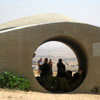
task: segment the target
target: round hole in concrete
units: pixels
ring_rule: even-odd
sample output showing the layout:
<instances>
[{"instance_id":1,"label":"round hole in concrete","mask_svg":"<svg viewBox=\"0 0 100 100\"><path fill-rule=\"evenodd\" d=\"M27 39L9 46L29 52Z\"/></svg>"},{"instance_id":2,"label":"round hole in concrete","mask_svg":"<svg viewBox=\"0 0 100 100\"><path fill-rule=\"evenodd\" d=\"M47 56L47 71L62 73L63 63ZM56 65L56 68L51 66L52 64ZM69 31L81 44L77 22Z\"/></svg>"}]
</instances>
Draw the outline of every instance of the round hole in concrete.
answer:
<instances>
[{"instance_id":1,"label":"round hole in concrete","mask_svg":"<svg viewBox=\"0 0 100 100\"><path fill-rule=\"evenodd\" d=\"M67 39L59 37L56 38L54 38L47 40L41 44L41 46L36 50L38 51L34 54L36 54L35 58L33 58L33 66L32 64L33 68L34 74L36 78L40 84L42 86L47 90L54 93L59 93L70 92L74 90L80 86L80 85L83 81L86 76L87 70L87 61L86 56L83 49L82 49L81 45L78 45L80 44L76 42L72 39ZM40 69L39 71L38 65L37 65L40 58L42 58L44 60L45 58L52 59L54 64L52 65L53 73L52 75L45 74L43 78L40 73L41 73L42 70ZM56 70L58 70L57 66L57 62L61 57L65 66L65 73L62 77L62 74L61 76L57 75L58 71ZM57 56L59 57L55 58L52 58L56 55L55 53L57 53L58 52L57 49L60 49L60 51L62 47L58 46L60 45L59 43L61 43L64 47L66 44L66 50L69 51L69 55L71 51L71 55L72 54L70 58L71 58L70 61L73 59L72 65L70 64L68 57L68 51L67 53L62 50L61 52L63 52L62 54L58 54ZM45 50L43 50L43 45L45 49L49 49L48 50L48 54L51 55L47 55L46 54ZM37 54L39 52L39 48L42 53L42 55ZM55 50L57 51L54 53L49 53L52 51L50 50ZM55 48L55 49L53 47L55 43L58 48ZM73 67L77 69L72 70ZM48 48L50 47L53 48L53 49ZM75 64L73 64L73 63L75 60ZM52 42L51 44L50 46L50 42ZM57 59L56 61L53 60ZM42 50L41 48L42 46ZM58 42L58 45L57 43ZM62 56L63 55L65 56ZM78 67L75 67L76 66Z\"/></svg>"}]
</instances>

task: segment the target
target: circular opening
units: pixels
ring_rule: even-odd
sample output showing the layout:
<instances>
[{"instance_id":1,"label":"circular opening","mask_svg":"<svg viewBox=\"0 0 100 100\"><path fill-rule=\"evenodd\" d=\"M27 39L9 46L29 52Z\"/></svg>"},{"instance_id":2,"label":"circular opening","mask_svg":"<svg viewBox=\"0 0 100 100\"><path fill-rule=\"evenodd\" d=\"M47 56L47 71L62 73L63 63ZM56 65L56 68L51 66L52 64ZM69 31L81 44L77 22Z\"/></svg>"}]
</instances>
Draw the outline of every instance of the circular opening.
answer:
<instances>
[{"instance_id":1,"label":"circular opening","mask_svg":"<svg viewBox=\"0 0 100 100\"><path fill-rule=\"evenodd\" d=\"M86 75L86 60L84 52L82 50L78 44L76 43L70 40L70 41L63 38L64 39L58 38L54 38L56 39L51 39L46 41L39 46L35 52L35 55L33 55L34 57L32 61L32 66L34 74L34 75L40 84L42 86L49 91L55 93L59 93L70 92L74 90L80 86L80 85L83 81Z\"/></svg>"}]
</instances>

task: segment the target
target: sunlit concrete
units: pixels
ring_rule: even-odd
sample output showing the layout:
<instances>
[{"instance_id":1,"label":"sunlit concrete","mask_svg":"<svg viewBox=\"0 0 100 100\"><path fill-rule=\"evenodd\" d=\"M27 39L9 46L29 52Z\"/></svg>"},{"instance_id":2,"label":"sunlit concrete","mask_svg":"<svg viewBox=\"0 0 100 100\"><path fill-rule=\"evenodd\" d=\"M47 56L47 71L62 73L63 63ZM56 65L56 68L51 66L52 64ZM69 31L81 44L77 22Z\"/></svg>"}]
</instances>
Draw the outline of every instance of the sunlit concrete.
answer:
<instances>
[{"instance_id":1,"label":"sunlit concrete","mask_svg":"<svg viewBox=\"0 0 100 100\"><path fill-rule=\"evenodd\" d=\"M47 18L44 22L36 24L29 24L22 26L18 25L21 26L16 28L8 29L0 31L0 71L10 71L20 75L22 75L29 78L31 81L31 86L34 91L48 92L37 82L37 81L33 75L32 68L32 58L33 52L37 49L39 45L46 41L50 40L55 39L61 38L61 42L64 42L63 39L66 40L70 40L77 44L83 51L86 56L87 60L87 66L83 66L86 67L87 67L87 74L85 79L81 85L74 91L71 92L76 93L90 93L92 88L96 87L100 88L100 47L97 47L100 45L95 45L99 43L100 43L100 28L95 26L90 25L81 23L71 22L68 20L66 19L59 22L59 18L57 22L56 19L56 18L50 23L51 18L53 19L54 15L50 14L53 16L52 18L51 16L49 21L49 19L48 16L44 15L44 18ZM2 25L0 26L1 28L0 29L8 27L1 27ZM34 18L32 19L33 23L34 23ZM42 20L41 17L40 15L40 19ZM56 14L55 17L58 16ZM12 25L9 27L13 27ZM97 55L96 53L97 51Z\"/></svg>"}]
</instances>

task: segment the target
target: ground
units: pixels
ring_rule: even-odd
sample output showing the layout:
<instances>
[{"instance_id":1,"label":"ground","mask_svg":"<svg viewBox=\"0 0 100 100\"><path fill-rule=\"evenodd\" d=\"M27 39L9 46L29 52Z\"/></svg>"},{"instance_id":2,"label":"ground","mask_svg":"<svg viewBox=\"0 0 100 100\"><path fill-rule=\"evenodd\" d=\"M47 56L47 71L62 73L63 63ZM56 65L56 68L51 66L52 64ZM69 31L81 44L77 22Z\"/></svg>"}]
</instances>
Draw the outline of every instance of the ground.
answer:
<instances>
[{"instance_id":1,"label":"ground","mask_svg":"<svg viewBox=\"0 0 100 100\"><path fill-rule=\"evenodd\" d=\"M0 89L0 100L100 100L100 95L90 94L55 94L47 93L33 92L31 91L27 92L16 90L2 89Z\"/></svg>"}]
</instances>

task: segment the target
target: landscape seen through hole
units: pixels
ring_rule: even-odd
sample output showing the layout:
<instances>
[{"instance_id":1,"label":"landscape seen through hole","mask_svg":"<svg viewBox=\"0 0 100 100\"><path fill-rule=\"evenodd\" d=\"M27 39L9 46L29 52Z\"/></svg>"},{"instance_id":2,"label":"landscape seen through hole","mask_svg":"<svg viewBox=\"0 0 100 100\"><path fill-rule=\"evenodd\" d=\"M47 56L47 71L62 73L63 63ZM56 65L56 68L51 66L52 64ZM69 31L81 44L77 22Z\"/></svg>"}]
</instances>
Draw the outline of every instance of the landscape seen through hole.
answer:
<instances>
[{"instance_id":1,"label":"landscape seen through hole","mask_svg":"<svg viewBox=\"0 0 100 100\"><path fill-rule=\"evenodd\" d=\"M55 41L51 41L43 44L38 47L34 54L34 57L32 59L32 65L33 73L36 78L40 84L42 86L49 91L52 92L60 93L65 92L70 92L74 90L80 83L82 79L82 75L79 75L83 72L81 71L79 71L79 66L77 58L73 50L67 45L61 42Z\"/></svg>"}]
</instances>

